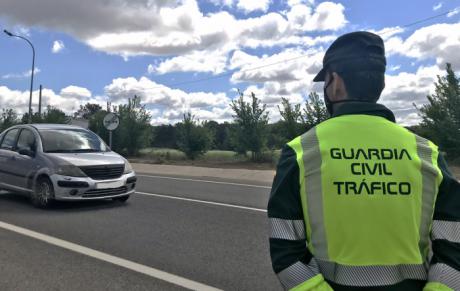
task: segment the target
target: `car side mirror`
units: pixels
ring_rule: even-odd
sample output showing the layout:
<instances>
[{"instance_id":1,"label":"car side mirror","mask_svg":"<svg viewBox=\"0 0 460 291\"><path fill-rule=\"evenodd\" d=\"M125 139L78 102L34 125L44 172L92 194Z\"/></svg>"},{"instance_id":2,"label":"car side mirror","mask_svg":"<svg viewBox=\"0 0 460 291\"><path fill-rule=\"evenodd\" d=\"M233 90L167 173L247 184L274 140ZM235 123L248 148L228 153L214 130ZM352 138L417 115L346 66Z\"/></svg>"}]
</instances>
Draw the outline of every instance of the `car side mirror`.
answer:
<instances>
[{"instance_id":1,"label":"car side mirror","mask_svg":"<svg viewBox=\"0 0 460 291\"><path fill-rule=\"evenodd\" d=\"M35 156L35 152L29 149L19 149L18 153L21 155L23 155L33 157Z\"/></svg>"}]
</instances>

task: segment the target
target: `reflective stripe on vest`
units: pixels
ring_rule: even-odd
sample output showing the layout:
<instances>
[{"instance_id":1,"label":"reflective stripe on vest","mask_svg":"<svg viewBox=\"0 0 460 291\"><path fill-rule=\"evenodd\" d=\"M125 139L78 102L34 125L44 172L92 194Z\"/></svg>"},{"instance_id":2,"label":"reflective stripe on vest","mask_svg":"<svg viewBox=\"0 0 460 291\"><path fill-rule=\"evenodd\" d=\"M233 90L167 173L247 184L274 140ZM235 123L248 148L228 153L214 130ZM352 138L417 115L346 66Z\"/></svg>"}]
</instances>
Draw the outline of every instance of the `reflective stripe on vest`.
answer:
<instances>
[{"instance_id":1,"label":"reflective stripe on vest","mask_svg":"<svg viewBox=\"0 0 460 291\"><path fill-rule=\"evenodd\" d=\"M426 279L427 273L425 265L428 254L428 244L436 196L442 176L437 164L438 150L434 144L381 117L365 115L347 115L327 120L288 144L296 151L301 177L301 195L304 213L308 247L318 261L321 269L325 264L334 266L334 278L324 273L325 277L333 281L338 278L345 278L356 270L357 274L381 270L389 274L388 278L379 283L394 284L406 279ZM364 279L357 278L356 286L367 282L373 285ZM351 281L345 280L348 284L353 285Z\"/></svg>"}]
</instances>

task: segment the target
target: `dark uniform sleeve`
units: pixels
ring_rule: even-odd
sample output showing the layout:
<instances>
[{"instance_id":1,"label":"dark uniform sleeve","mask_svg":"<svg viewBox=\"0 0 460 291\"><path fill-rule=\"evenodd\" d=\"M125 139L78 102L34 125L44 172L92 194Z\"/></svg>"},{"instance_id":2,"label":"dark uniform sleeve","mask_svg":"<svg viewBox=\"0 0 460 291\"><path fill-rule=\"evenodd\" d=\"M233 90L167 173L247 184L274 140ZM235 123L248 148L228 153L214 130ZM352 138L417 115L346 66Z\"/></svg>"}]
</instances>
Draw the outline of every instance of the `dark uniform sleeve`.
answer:
<instances>
[{"instance_id":1,"label":"dark uniform sleeve","mask_svg":"<svg viewBox=\"0 0 460 291\"><path fill-rule=\"evenodd\" d=\"M440 155L438 159L438 165L442 171L443 177L439 190L435 206L431 236L432 242L433 256L430 264L429 275L429 282L424 290L460 290L460 184L450 171L443 157Z\"/></svg>"},{"instance_id":2,"label":"dark uniform sleeve","mask_svg":"<svg viewBox=\"0 0 460 291\"><path fill-rule=\"evenodd\" d=\"M268 214L270 229L270 252L273 269L285 289L304 290L332 290L321 275L315 260L307 248L305 224L300 195L299 167L297 161L295 151L286 144L282 151L273 183L268 206Z\"/></svg>"}]
</instances>

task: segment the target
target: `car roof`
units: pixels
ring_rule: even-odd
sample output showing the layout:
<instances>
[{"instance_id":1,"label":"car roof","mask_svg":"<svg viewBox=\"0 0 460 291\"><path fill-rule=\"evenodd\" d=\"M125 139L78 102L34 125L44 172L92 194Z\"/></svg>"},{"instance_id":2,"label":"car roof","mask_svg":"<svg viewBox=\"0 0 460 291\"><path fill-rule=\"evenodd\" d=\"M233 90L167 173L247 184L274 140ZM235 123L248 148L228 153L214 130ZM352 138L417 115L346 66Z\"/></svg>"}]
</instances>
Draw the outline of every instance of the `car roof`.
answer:
<instances>
[{"instance_id":1,"label":"car roof","mask_svg":"<svg viewBox=\"0 0 460 291\"><path fill-rule=\"evenodd\" d=\"M61 124L31 124L29 125L40 131L41 130L63 129L84 130L85 130L84 128L77 126L73 125Z\"/></svg>"}]
</instances>

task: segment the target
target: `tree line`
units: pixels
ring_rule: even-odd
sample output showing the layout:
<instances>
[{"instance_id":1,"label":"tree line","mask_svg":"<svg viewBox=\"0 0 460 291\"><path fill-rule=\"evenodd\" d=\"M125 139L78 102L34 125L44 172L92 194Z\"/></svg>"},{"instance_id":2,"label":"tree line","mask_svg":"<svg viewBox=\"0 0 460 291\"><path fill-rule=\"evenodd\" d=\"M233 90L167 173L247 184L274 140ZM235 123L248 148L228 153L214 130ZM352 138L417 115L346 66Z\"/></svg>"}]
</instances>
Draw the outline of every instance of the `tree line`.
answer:
<instances>
[{"instance_id":1,"label":"tree line","mask_svg":"<svg viewBox=\"0 0 460 291\"><path fill-rule=\"evenodd\" d=\"M229 104L234 114L232 122L218 123L214 121L196 119L192 112L185 112L181 121L174 125L166 125L152 126L150 114L138 96L128 99L128 103L115 106L108 105L104 110L100 105L89 103L80 107L73 115L74 118L87 119L90 129L107 141L109 134L103 125L103 118L109 112L115 112L120 117L120 126L113 133L113 150L125 155L134 156L138 154L140 149L148 147L173 148L183 151L189 159L195 159L209 150L230 150L242 155L249 155L253 161L261 161L266 150L279 149L287 142L325 120L329 117L322 98L315 92L310 93L304 104L293 104L286 98L281 98L281 103L278 107L281 118L278 122L270 123L266 106L253 92L248 100L239 91L239 96ZM419 108L414 104L423 120L419 125L408 127L416 133L433 140L447 156L451 160L460 158L460 79L455 74L450 64L446 64L446 76L438 76L435 85L435 92L427 97L428 103ZM32 118L33 123L68 123L71 118L58 108L48 106L43 114L33 113ZM26 123L28 119L27 113L20 118L13 108L2 109L0 120L0 131L18 123Z\"/></svg>"}]
</instances>

